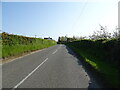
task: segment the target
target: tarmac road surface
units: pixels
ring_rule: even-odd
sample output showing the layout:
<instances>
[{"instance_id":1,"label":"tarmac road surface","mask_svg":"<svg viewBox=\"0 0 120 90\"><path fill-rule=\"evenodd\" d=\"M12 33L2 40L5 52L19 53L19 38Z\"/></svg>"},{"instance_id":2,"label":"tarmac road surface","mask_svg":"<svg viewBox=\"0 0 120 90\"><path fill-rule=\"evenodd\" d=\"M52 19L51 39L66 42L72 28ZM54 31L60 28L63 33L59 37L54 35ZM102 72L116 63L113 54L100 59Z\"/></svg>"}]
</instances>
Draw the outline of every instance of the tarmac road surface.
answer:
<instances>
[{"instance_id":1,"label":"tarmac road surface","mask_svg":"<svg viewBox=\"0 0 120 90\"><path fill-rule=\"evenodd\" d=\"M63 45L56 45L42 50L40 51L27 56L22 57L10 62L6 63L2 65L2 82L3 88L86 88L90 87L90 79L91 79L85 70L80 62L80 60L77 59L72 51L67 46ZM97 88L100 87L95 81L93 87L93 88ZM79 63L77 62L79 61Z\"/></svg>"}]
</instances>

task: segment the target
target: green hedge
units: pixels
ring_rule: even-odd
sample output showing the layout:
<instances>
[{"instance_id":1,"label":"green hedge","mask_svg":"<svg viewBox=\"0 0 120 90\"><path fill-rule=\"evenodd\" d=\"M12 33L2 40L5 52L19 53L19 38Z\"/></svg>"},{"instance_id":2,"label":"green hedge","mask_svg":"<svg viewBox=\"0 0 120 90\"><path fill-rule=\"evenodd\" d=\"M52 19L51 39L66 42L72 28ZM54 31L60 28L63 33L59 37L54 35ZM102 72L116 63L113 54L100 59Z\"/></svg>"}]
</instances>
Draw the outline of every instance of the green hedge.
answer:
<instances>
[{"instance_id":1,"label":"green hedge","mask_svg":"<svg viewBox=\"0 0 120 90\"><path fill-rule=\"evenodd\" d=\"M94 69L103 74L104 78L108 83L109 81L110 87L119 87L120 83L119 85L119 74L120 76L119 64L120 56L119 58L120 48L120 39L105 39L93 40L89 40L85 39L87 40L82 40L71 42L66 43L66 45L67 45L72 48L75 52L84 58L85 62L89 63Z\"/></svg>"},{"instance_id":2,"label":"green hedge","mask_svg":"<svg viewBox=\"0 0 120 90\"><path fill-rule=\"evenodd\" d=\"M22 36L5 33L2 33L2 58L9 57L9 56L13 56L23 54L23 53L32 51L45 48L52 46L56 44L56 41L52 40L46 40L39 38L35 38Z\"/></svg>"}]
</instances>

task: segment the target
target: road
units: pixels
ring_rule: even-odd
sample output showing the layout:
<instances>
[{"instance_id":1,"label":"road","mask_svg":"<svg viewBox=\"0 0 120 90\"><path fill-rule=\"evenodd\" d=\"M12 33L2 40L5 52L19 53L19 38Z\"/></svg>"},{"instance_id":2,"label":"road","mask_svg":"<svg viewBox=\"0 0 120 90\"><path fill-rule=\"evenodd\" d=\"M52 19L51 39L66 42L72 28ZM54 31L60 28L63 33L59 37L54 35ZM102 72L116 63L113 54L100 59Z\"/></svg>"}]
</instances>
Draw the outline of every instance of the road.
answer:
<instances>
[{"instance_id":1,"label":"road","mask_svg":"<svg viewBox=\"0 0 120 90\"><path fill-rule=\"evenodd\" d=\"M73 52L67 47L64 45L56 45L42 50L38 52L34 53L30 55L19 58L11 62L6 63L2 65L2 77L3 81L2 82L3 88L86 88L90 87L91 78L87 73L80 62L81 61L77 59ZM94 80L94 87L99 87L99 85ZM77 62L79 61L79 63Z\"/></svg>"}]
</instances>

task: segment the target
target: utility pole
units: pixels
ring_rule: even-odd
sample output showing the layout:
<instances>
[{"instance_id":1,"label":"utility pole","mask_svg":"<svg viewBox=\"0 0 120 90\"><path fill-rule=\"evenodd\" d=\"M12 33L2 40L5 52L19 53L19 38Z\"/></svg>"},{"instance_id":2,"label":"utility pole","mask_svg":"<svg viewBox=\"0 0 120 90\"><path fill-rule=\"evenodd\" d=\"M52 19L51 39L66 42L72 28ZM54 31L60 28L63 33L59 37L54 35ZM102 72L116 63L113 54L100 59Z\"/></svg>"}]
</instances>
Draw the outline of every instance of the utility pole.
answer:
<instances>
[{"instance_id":1,"label":"utility pole","mask_svg":"<svg viewBox=\"0 0 120 90\"><path fill-rule=\"evenodd\" d=\"M116 27L117 36L120 35L120 27Z\"/></svg>"}]
</instances>

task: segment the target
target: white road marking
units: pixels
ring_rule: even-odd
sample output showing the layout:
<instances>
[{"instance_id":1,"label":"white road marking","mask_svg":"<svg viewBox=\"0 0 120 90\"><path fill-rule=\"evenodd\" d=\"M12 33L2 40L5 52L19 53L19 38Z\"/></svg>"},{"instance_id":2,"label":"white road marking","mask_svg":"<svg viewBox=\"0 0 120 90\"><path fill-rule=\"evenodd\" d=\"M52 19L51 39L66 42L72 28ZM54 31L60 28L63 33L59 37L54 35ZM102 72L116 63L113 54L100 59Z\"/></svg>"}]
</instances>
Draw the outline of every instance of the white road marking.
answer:
<instances>
[{"instance_id":1,"label":"white road marking","mask_svg":"<svg viewBox=\"0 0 120 90\"><path fill-rule=\"evenodd\" d=\"M38 66L30 73L22 80L15 86L14 87L12 90L14 90L19 86L29 77L42 65L49 59L47 58Z\"/></svg>"},{"instance_id":2,"label":"white road marking","mask_svg":"<svg viewBox=\"0 0 120 90\"><path fill-rule=\"evenodd\" d=\"M58 51L57 50L52 53L53 54L54 54Z\"/></svg>"}]
</instances>

